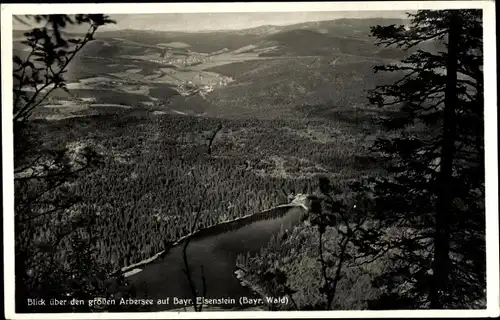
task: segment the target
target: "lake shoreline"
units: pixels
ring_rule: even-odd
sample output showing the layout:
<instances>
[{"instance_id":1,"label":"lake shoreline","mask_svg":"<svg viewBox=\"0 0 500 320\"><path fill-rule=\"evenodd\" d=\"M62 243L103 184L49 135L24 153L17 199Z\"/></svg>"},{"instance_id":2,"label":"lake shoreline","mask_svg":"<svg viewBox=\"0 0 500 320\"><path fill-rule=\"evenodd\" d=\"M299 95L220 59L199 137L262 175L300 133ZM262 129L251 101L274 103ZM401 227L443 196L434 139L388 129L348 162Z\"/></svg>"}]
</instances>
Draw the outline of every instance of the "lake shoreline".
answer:
<instances>
[{"instance_id":1,"label":"lake shoreline","mask_svg":"<svg viewBox=\"0 0 500 320\"><path fill-rule=\"evenodd\" d=\"M229 228L236 228L241 227L241 223L251 223L254 221L267 219L273 217L266 216L268 213L281 208L290 208L290 209L299 207L305 210L306 215L309 209L306 203L309 197L309 195L298 194L290 203L281 205L259 212L250 214L231 220L222 222L196 231L181 237L174 242L168 249L159 252L152 256L141 261L122 268L113 272L113 276L123 275L127 277L133 274L124 275L129 271L148 265L167 255L172 249L179 246L189 239L197 239L210 236L221 231L221 229L225 231Z\"/></svg>"}]
</instances>

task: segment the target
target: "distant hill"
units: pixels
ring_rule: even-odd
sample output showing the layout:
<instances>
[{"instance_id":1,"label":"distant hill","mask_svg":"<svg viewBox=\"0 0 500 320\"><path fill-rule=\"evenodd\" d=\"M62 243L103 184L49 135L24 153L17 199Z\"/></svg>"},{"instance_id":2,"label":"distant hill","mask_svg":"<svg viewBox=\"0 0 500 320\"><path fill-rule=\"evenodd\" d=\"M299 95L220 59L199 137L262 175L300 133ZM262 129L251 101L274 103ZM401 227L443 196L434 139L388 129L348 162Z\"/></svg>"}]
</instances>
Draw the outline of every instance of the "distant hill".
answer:
<instances>
[{"instance_id":1,"label":"distant hill","mask_svg":"<svg viewBox=\"0 0 500 320\"><path fill-rule=\"evenodd\" d=\"M234 54L253 53L262 57L299 56L330 56L340 54L401 60L405 55L400 49L379 47L375 46L375 39L369 36L370 28L375 25L407 24L407 20L395 19L369 18L371 19L344 19L308 22L284 26L266 25L240 30L233 30L198 32L174 32L139 30L128 30L98 31L95 36L96 40L89 43L79 55L108 60L107 64L117 63L122 65L121 58L134 59L139 56L141 61L163 57L168 49L176 54L187 56L189 51L210 54L222 54L228 52ZM21 46L19 40L26 30L14 30L15 44L15 53L23 57L27 52L25 47ZM427 43L420 46L425 49L436 49L435 44ZM78 65L81 58L77 57L72 65ZM65 34L71 36L76 36L76 34ZM104 74L106 68L101 67ZM97 70L99 64L95 62ZM83 65L89 65L86 61Z\"/></svg>"},{"instance_id":2,"label":"distant hill","mask_svg":"<svg viewBox=\"0 0 500 320\"><path fill-rule=\"evenodd\" d=\"M160 31L127 30L120 30L116 31L105 31L96 33L96 38L106 39L111 38L120 38L148 45L155 45L167 43L173 43L177 42L189 45L191 50L196 52L209 53L225 48L233 50L252 44L258 41L257 36L245 36L235 33L218 32L200 33L168 32Z\"/></svg>"},{"instance_id":3,"label":"distant hill","mask_svg":"<svg viewBox=\"0 0 500 320\"><path fill-rule=\"evenodd\" d=\"M389 25L393 24L398 25L404 25L408 23L408 20L400 19L374 18L368 18L366 19L342 19L323 21L306 22L283 27L283 30L300 29L306 29L329 34L340 36L363 38L367 37L370 31L370 26L381 25Z\"/></svg>"},{"instance_id":4,"label":"distant hill","mask_svg":"<svg viewBox=\"0 0 500 320\"><path fill-rule=\"evenodd\" d=\"M408 24L408 20L402 19L382 18L350 19L342 19L319 21L313 21L282 26L272 25L267 25L239 30L220 30L215 32L223 32L244 35L266 36L281 32L300 29L315 31L320 33L331 34L337 36L362 38L367 37L371 26L380 25L402 24L404 25Z\"/></svg>"},{"instance_id":5,"label":"distant hill","mask_svg":"<svg viewBox=\"0 0 500 320\"><path fill-rule=\"evenodd\" d=\"M320 32L307 29L294 29L275 33L264 38L266 39L259 43L259 47L277 46L277 49L269 52L261 53L260 56L292 56L296 55L307 56L327 56L340 53L364 56L370 56L375 55L381 58L402 58L401 50L389 48L385 49L377 47L372 39L337 36L333 34Z\"/></svg>"},{"instance_id":6,"label":"distant hill","mask_svg":"<svg viewBox=\"0 0 500 320\"><path fill-rule=\"evenodd\" d=\"M174 32L131 30L123 30L99 32L96 36L97 39L121 39L150 46L162 46L166 43L182 43L183 48L189 46L192 51L204 53L211 53L225 49L231 51L253 46L255 50L270 47L277 47L270 52L262 53L262 56L305 55L328 55L332 53L363 54L380 54L384 57L393 58L400 58L398 50L375 48L374 39L369 37L370 27L374 25L404 24L406 20L396 19L340 19L338 20L311 22L282 26L266 25L250 29L201 32L196 33L190 32Z\"/></svg>"},{"instance_id":7,"label":"distant hill","mask_svg":"<svg viewBox=\"0 0 500 320\"><path fill-rule=\"evenodd\" d=\"M344 19L308 22L283 26L267 25L247 29L198 32L177 32L165 31L133 30L97 31L95 38L108 41L119 38L132 44L158 47L166 43L175 44L176 48L180 45L185 48L189 47L194 52L211 53L222 49L235 50L245 47L254 45L258 48L275 45L281 46L273 55L291 55L295 54L308 55L322 55L327 54L332 50L336 52L353 53L365 51L371 53L369 46L373 45L373 39L369 37L370 27L376 25L407 24L407 20L397 19L371 18L369 19ZM25 30L13 30L14 39L23 37Z\"/></svg>"},{"instance_id":8,"label":"distant hill","mask_svg":"<svg viewBox=\"0 0 500 320\"><path fill-rule=\"evenodd\" d=\"M224 32L232 32L243 35L254 35L258 36L267 35L277 32L282 31L282 26L270 25L264 25L260 26L241 30L227 31L227 30Z\"/></svg>"},{"instance_id":9,"label":"distant hill","mask_svg":"<svg viewBox=\"0 0 500 320\"><path fill-rule=\"evenodd\" d=\"M311 110L311 116L321 114L322 117L333 115L333 111L343 110L355 105L367 105L367 91L379 84L390 83L395 79L399 79L400 75L394 74L374 74L373 66L385 63L375 58L341 55L330 57L325 56L315 57L293 57L289 59L281 59L255 60L215 67L208 70L228 76L234 76L237 81L225 87L215 90L208 95L208 100L219 108L220 114L230 114L234 116L245 113L255 115L263 112L269 117L282 117L285 113L298 112L307 114L309 110L296 109L302 105L318 105L323 107L317 110Z\"/></svg>"},{"instance_id":10,"label":"distant hill","mask_svg":"<svg viewBox=\"0 0 500 320\"><path fill-rule=\"evenodd\" d=\"M306 29L295 29L276 33L266 37L266 40L280 47L280 48L272 54L278 53L285 55L323 55L332 53L346 47L351 43L355 46L363 46L365 41L359 40L353 40L337 38L314 31Z\"/></svg>"},{"instance_id":11,"label":"distant hill","mask_svg":"<svg viewBox=\"0 0 500 320\"><path fill-rule=\"evenodd\" d=\"M341 38L350 38L362 41L374 41L369 37L370 27L376 25L407 24L405 20L397 19L369 18L371 19L343 19L324 21L307 22L283 26L267 25L239 30L229 30L194 32L176 32L166 31L132 30L98 31L95 38L121 38L149 45L157 45L162 43L179 42L190 45L193 51L208 53L225 48L233 50L267 40L273 40L289 42L285 38L299 37L298 42L304 43L301 37L311 36L314 43L312 47L317 48L318 43L323 48L322 42L328 40L320 35Z\"/></svg>"}]
</instances>

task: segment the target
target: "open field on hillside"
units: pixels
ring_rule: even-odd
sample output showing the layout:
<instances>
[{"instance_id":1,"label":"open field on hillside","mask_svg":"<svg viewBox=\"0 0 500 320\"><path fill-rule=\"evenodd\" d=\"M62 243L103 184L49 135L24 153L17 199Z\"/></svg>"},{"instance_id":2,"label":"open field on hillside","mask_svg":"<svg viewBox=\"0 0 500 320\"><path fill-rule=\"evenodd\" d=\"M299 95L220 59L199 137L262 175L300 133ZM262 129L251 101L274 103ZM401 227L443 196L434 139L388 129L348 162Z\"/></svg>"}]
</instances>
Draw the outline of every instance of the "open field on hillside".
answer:
<instances>
[{"instance_id":1,"label":"open field on hillside","mask_svg":"<svg viewBox=\"0 0 500 320\"><path fill-rule=\"evenodd\" d=\"M387 60L376 56L361 56L330 49L327 56L297 56L296 48L290 46L292 34L301 38L315 38L312 47L323 48L331 46L347 47L366 44L367 39L344 39L336 41L324 34L305 31L288 31L256 38L251 36L243 42L238 42L239 47L221 46L208 53L198 52L192 45L192 40L197 39L194 34L183 40L176 38L160 39L158 34L151 33L134 40L128 36L107 36L105 32L97 40L90 42L72 63L66 76L71 94L57 92L52 98L51 104L57 103L57 99L70 100L81 109L85 107L81 99L94 98L97 103L105 103L156 108L156 111L174 110L181 113L223 117L306 118L335 117L354 106L358 112L365 103L367 91L380 82L380 77L373 76L372 67ZM262 57L262 52L279 50L289 50L275 57ZM184 95L193 90L200 90L200 96L193 98L183 98L178 95ZM159 39L156 44L144 40L149 37ZM353 118L372 120L365 115ZM174 62L179 59L190 62L185 64ZM298 52L302 54L315 54L315 50L308 52ZM16 51L22 51L22 46L16 44ZM183 49L183 57L174 56ZM172 58L163 57L170 51ZM44 110L43 114L50 115L50 111Z\"/></svg>"},{"instance_id":2,"label":"open field on hillside","mask_svg":"<svg viewBox=\"0 0 500 320\"><path fill-rule=\"evenodd\" d=\"M91 56L91 54L101 54L102 41L86 49L70 67L68 75L70 94L58 89L51 98L50 104L57 103L56 99L71 100L81 109L83 105L81 99L94 98L97 103L104 103L157 108L156 111L175 110L180 113L242 118L257 117L272 118L283 117L287 118L334 117L356 106L357 110L366 103L367 90L372 88L381 79L373 74L372 69L375 64L382 63L383 59L371 58L340 54L323 57L300 57L256 58L255 53L246 53L236 54L227 52L215 55L213 60L190 67L181 67L144 60L136 60L114 55L103 57ZM201 96L186 98L181 96L194 89L200 89ZM351 118L371 120L366 113ZM105 48L113 47L118 40L110 40ZM145 47L141 49L146 55L150 48ZM41 114L50 115L50 110L44 110ZM58 116L65 112L59 111Z\"/></svg>"}]
</instances>

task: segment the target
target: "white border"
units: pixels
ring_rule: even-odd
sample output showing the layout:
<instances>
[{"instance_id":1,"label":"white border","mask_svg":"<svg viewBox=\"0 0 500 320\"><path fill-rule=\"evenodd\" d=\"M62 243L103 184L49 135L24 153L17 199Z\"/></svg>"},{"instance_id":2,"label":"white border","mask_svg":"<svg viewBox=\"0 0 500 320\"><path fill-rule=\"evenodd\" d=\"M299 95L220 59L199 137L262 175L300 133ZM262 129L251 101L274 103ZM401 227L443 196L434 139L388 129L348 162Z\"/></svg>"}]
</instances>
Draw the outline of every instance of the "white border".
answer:
<instances>
[{"instance_id":1,"label":"white border","mask_svg":"<svg viewBox=\"0 0 500 320\"><path fill-rule=\"evenodd\" d=\"M225 3L198 3L194 2L176 3L128 3L98 4L94 3L78 4L12 4L2 5L11 14L52 14L75 13L79 12L88 13L128 14L185 13L244 12L296 12L319 11L375 11L398 10L438 9L489 8L494 9L494 1L431 1L360 1L358 2L296 2L292 3L274 2L261 3L251 2Z\"/></svg>"},{"instance_id":2,"label":"white border","mask_svg":"<svg viewBox=\"0 0 500 320\"><path fill-rule=\"evenodd\" d=\"M3 181L4 263L5 301L5 318L10 319L135 319L238 318L352 318L371 317L375 318L426 317L498 317L500 305L498 215L498 177L496 71L495 3L491 1L419 1L374 2L322 2L268 3L131 3L97 4L93 3L81 4L1 4L1 25L2 39L1 43L2 87L2 143ZM205 312L201 313L189 312L110 313L98 314L16 314L14 302L14 223L13 214L6 214L14 211L13 194L13 170L12 108L12 87L12 15L19 14L105 13L112 14L165 13L238 12L292 12L315 11L373 11L396 10L441 9L473 8L483 9L484 42L485 112L485 137L486 185L487 299L487 310L426 310L404 311L336 311L246 312L242 311L222 312Z\"/></svg>"}]
</instances>

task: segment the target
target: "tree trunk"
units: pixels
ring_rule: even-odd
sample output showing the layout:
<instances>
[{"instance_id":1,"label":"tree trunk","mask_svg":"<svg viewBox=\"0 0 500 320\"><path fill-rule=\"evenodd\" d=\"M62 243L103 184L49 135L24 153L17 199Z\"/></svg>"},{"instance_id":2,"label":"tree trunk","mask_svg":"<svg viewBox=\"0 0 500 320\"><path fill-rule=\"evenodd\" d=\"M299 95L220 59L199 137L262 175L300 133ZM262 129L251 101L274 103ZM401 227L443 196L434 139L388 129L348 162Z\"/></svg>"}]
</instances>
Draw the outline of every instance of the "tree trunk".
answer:
<instances>
[{"instance_id":1,"label":"tree trunk","mask_svg":"<svg viewBox=\"0 0 500 320\"><path fill-rule=\"evenodd\" d=\"M448 52L446 70L446 84L443 123L443 135L441 143L441 162L438 183L438 197L435 223L434 248L434 258L432 266L433 274L431 281L429 294L430 306L433 309L440 309L446 306L443 297L446 293L451 270L450 249L450 225L452 221L453 192L452 185L453 164L455 151L456 129L456 110L458 101L457 86L457 66L458 42L460 38L460 25L457 14L451 14L448 35Z\"/></svg>"}]
</instances>

